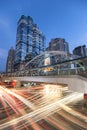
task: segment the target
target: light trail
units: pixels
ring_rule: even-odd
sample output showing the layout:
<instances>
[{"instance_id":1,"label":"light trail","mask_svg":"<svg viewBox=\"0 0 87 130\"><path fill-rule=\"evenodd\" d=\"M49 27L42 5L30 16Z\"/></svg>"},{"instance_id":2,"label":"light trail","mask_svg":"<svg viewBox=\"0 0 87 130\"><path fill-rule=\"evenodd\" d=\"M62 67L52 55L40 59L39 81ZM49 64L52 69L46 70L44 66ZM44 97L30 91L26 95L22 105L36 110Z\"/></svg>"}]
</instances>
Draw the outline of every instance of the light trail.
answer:
<instances>
[{"instance_id":1,"label":"light trail","mask_svg":"<svg viewBox=\"0 0 87 130\"><path fill-rule=\"evenodd\" d=\"M17 98L26 105L33 110L35 110L36 109L34 105L32 103L21 96L7 89L7 91L6 89L7 93L12 95L16 97Z\"/></svg>"},{"instance_id":2,"label":"light trail","mask_svg":"<svg viewBox=\"0 0 87 130\"><path fill-rule=\"evenodd\" d=\"M11 120L11 116L6 108L6 106L3 101L4 100L1 101L4 109L6 113L9 120ZM14 124L13 126L12 126L14 130L16 130L16 128Z\"/></svg>"},{"instance_id":3,"label":"light trail","mask_svg":"<svg viewBox=\"0 0 87 130\"><path fill-rule=\"evenodd\" d=\"M35 110L32 112L30 112L30 113L18 118L11 121L5 123L1 125L0 124L0 128L3 128L1 129L8 127L6 126L10 126L18 123L24 120L27 120L28 118L32 118L32 119L37 116L40 118L40 115L42 117L46 116L51 113L52 114L55 110L56 109L60 107L60 103L65 103L66 104L72 102L74 99L74 97L78 98L83 95L81 94L78 95L77 93L73 93L75 94L72 94L65 98L55 102L49 105L39 109Z\"/></svg>"},{"instance_id":4,"label":"light trail","mask_svg":"<svg viewBox=\"0 0 87 130\"><path fill-rule=\"evenodd\" d=\"M3 103L9 106L16 114L16 115L18 114L19 115L11 120L10 119L2 124L0 124L0 129L5 129L9 127L16 126L15 129L21 130L23 126L26 130L28 130L28 126L30 125L33 129L37 128L37 130L43 130L43 128L37 124L37 122L43 119L47 120L46 121L51 123L57 127L62 130L66 130L58 124L57 123L56 119L52 118L54 119L54 121L50 120L52 119L47 116L50 116L56 112L57 112L61 109L65 110L67 112L72 113L72 116L76 116L75 115L79 118L86 121L87 119L87 117L82 115L81 114L76 112L67 106L66 105L74 101L77 101L81 99L83 95L84 94L82 94L75 92L70 94L70 95L63 97L62 95L62 91L66 91L67 89L68 88L63 88L55 86L53 89L52 86L46 85L48 86L38 88L38 87L34 89L34 88L20 90L19 88L18 90L12 89L12 90L4 88L1 85L0 88L0 98ZM85 128L85 126L81 125L81 127ZM10 115L13 116L14 118L14 115ZM44 127L43 124L42 126ZM74 121L73 122L74 124ZM77 125L77 122L76 123ZM46 128L47 130L47 127Z\"/></svg>"},{"instance_id":5,"label":"light trail","mask_svg":"<svg viewBox=\"0 0 87 130\"><path fill-rule=\"evenodd\" d=\"M70 115L66 113L62 112L63 113L59 112L61 113L58 112L58 114L70 122L71 122L77 126L81 127L79 128L87 129L87 124L86 124L80 120L78 120L78 118L73 116L72 117L70 113ZM86 116L86 118L87 118L87 117Z\"/></svg>"},{"instance_id":6,"label":"light trail","mask_svg":"<svg viewBox=\"0 0 87 130\"><path fill-rule=\"evenodd\" d=\"M58 127L56 128L59 128L61 130L66 130L66 129L59 125L57 122L52 119L48 117L46 117L46 121L48 121L52 123L54 125Z\"/></svg>"}]
</instances>

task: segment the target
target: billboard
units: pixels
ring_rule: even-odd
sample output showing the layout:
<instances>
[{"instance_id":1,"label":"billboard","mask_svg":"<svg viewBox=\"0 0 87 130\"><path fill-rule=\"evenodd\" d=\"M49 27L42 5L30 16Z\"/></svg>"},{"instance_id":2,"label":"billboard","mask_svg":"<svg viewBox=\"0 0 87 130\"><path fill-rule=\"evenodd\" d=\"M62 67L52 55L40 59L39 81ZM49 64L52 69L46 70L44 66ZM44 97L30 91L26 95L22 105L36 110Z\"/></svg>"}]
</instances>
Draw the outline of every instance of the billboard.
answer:
<instances>
[{"instance_id":1,"label":"billboard","mask_svg":"<svg viewBox=\"0 0 87 130\"><path fill-rule=\"evenodd\" d=\"M49 54L45 54L44 65L50 65L50 55Z\"/></svg>"},{"instance_id":2,"label":"billboard","mask_svg":"<svg viewBox=\"0 0 87 130\"><path fill-rule=\"evenodd\" d=\"M44 65L50 65L50 57L49 57L45 59L45 61Z\"/></svg>"}]
</instances>

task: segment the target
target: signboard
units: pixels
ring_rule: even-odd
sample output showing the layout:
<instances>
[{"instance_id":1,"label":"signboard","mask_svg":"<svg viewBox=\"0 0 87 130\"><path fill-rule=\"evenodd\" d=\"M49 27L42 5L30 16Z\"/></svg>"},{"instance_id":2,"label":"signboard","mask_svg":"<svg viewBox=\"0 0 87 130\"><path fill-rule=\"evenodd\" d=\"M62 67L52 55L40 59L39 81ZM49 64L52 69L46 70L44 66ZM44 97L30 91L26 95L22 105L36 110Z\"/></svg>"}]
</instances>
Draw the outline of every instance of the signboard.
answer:
<instances>
[{"instance_id":1,"label":"signboard","mask_svg":"<svg viewBox=\"0 0 87 130\"><path fill-rule=\"evenodd\" d=\"M45 65L50 65L50 55L49 54L45 54L44 66Z\"/></svg>"},{"instance_id":2,"label":"signboard","mask_svg":"<svg viewBox=\"0 0 87 130\"><path fill-rule=\"evenodd\" d=\"M43 64L47 65L50 65L50 57L49 57L45 59L45 63Z\"/></svg>"}]
</instances>

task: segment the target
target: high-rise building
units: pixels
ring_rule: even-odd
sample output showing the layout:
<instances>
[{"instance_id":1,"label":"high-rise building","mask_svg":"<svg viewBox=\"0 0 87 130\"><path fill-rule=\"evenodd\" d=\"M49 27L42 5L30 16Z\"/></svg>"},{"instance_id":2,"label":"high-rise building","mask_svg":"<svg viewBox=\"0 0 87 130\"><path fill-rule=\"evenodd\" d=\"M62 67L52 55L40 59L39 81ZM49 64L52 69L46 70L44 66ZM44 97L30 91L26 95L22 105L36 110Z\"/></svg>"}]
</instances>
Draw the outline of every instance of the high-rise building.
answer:
<instances>
[{"instance_id":1,"label":"high-rise building","mask_svg":"<svg viewBox=\"0 0 87 130\"><path fill-rule=\"evenodd\" d=\"M51 39L50 44L49 42L49 47L45 49L48 51L63 51L69 53L69 46L67 42L66 43L65 39L61 38L54 38L56 39Z\"/></svg>"},{"instance_id":2,"label":"high-rise building","mask_svg":"<svg viewBox=\"0 0 87 130\"><path fill-rule=\"evenodd\" d=\"M7 73L11 73L14 72L14 62L15 50L14 51L13 47L11 47L8 53L7 61L6 66L6 71Z\"/></svg>"},{"instance_id":3,"label":"high-rise building","mask_svg":"<svg viewBox=\"0 0 87 130\"><path fill-rule=\"evenodd\" d=\"M66 43L65 39L61 38L54 38L56 39L51 39L51 42L50 40L48 48L46 48L46 51L51 51L56 51L56 53L54 52L54 55L52 56L50 56L50 63L53 64L63 61L68 59L69 58L68 54L69 56L69 46L67 42Z\"/></svg>"},{"instance_id":4,"label":"high-rise building","mask_svg":"<svg viewBox=\"0 0 87 130\"><path fill-rule=\"evenodd\" d=\"M73 54L76 55L83 57L83 56L87 56L87 49L85 45L81 46L76 47L73 51Z\"/></svg>"},{"instance_id":5,"label":"high-rise building","mask_svg":"<svg viewBox=\"0 0 87 130\"><path fill-rule=\"evenodd\" d=\"M45 49L45 38L44 34L40 31L36 24L34 24L33 20L30 16L26 17L27 16L22 15L18 22L17 27L16 43L16 48L15 59L15 63L14 68L15 66L15 71L18 70L24 69L23 68L26 61L27 61L26 58L26 56L28 60L29 59L33 58L37 55L42 53ZM32 58L28 58L28 56L31 57ZM30 56L29 55L30 53Z\"/></svg>"}]
</instances>

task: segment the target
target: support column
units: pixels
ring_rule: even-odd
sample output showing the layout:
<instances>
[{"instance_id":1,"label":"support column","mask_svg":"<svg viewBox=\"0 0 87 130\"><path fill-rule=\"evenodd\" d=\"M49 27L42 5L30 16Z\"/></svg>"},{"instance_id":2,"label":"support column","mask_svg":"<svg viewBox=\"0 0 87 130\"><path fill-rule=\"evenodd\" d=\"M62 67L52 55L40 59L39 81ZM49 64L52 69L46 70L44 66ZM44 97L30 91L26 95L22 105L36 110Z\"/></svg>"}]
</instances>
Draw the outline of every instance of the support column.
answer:
<instances>
[{"instance_id":1,"label":"support column","mask_svg":"<svg viewBox=\"0 0 87 130\"><path fill-rule=\"evenodd\" d=\"M14 87L19 88L21 87L21 81L17 81L16 84L17 85Z\"/></svg>"},{"instance_id":2,"label":"support column","mask_svg":"<svg viewBox=\"0 0 87 130\"><path fill-rule=\"evenodd\" d=\"M84 112L87 113L87 93L84 93L84 96L83 107Z\"/></svg>"}]
</instances>

